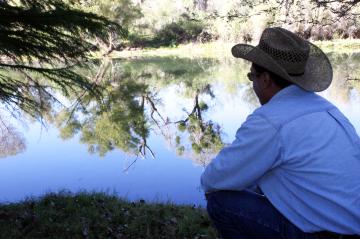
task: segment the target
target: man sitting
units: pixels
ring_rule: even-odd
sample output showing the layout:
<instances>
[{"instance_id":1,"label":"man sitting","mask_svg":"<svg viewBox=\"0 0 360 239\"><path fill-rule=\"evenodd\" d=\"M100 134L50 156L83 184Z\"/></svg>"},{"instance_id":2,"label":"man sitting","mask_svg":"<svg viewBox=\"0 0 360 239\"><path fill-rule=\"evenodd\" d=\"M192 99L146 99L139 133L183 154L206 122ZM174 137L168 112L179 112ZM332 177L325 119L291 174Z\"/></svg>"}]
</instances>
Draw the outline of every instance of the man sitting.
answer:
<instances>
[{"instance_id":1,"label":"man sitting","mask_svg":"<svg viewBox=\"0 0 360 239\"><path fill-rule=\"evenodd\" d=\"M253 62L248 77L253 84L253 88L262 106L253 112L236 132L236 137L232 144L224 148L220 152L206 168L201 178L201 184L206 193L208 212L216 227L223 238L251 239L282 238L294 239L301 238L359 238L360 232L360 140L354 128L348 120L334 105L315 93L326 89L332 81L332 69L329 59L319 48L283 28L266 28L257 47L244 44L237 44L232 49L233 56Z\"/></svg>"}]
</instances>

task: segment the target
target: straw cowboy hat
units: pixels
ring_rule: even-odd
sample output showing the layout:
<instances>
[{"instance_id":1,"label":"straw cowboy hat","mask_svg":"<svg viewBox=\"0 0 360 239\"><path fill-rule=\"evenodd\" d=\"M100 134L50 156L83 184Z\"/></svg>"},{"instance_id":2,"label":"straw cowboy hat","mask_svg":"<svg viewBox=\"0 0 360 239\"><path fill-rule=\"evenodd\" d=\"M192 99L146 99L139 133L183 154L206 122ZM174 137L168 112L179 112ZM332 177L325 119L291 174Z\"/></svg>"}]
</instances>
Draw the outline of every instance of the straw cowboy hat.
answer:
<instances>
[{"instance_id":1,"label":"straw cowboy hat","mask_svg":"<svg viewBox=\"0 0 360 239\"><path fill-rule=\"evenodd\" d=\"M273 28L268 28L263 31L258 45L254 47L254 46L246 44L238 44L232 47L232 55L238 58L242 58L258 65L295 84L308 91L318 92L327 89L331 83L333 74L331 64L328 58L322 50L313 44L305 40L291 32L282 28L277 27Z\"/></svg>"}]
</instances>

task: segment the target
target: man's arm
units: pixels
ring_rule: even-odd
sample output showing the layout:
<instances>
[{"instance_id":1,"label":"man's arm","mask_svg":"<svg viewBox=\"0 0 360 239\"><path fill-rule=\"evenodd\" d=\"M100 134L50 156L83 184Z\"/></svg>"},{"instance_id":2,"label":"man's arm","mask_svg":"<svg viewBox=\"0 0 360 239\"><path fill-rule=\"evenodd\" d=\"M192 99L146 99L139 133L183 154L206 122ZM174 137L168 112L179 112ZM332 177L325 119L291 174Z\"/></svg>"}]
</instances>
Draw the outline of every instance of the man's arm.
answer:
<instances>
[{"instance_id":1,"label":"man's arm","mask_svg":"<svg viewBox=\"0 0 360 239\"><path fill-rule=\"evenodd\" d=\"M236 138L232 144L222 149L219 153L207 167L201 177L201 185L205 192L209 192L219 190L242 190L254 183L263 175L268 171L277 166L281 163L281 148L280 137L277 129L261 116L254 115L250 115L238 130L236 134Z\"/></svg>"}]
</instances>

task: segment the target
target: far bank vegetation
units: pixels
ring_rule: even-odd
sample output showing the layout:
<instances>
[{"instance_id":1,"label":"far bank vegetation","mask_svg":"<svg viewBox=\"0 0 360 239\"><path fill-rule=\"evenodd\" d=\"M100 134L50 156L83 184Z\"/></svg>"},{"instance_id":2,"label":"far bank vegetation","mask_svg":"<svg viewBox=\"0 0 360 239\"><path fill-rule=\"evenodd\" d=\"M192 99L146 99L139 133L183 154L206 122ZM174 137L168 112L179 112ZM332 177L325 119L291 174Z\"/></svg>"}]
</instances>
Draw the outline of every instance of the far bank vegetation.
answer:
<instances>
[{"instance_id":1,"label":"far bank vegetation","mask_svg":"<svg viewBox=\"0 0 360 239\"><path fill-rule=\"evenodd\" d=\"M218 40L228 42L246 42L257 41L264 27L273 26L280 26L295 32L305 38L311 40L360 39L360 24L359 20L360 8L358 0L341 1L325 0L271 0L267 1L257 0L252 1L244 0L219 1L215 0L184 0L180 1L166 0L119 0L115 1L105 0L90 0L86 1L72 0L73 6L112 18L128 30L128 38L119 42L114 42L113 48L119 50L126 48L133 48L171 46L191 42L206 42Z\"/></svg>"}]
</instances>

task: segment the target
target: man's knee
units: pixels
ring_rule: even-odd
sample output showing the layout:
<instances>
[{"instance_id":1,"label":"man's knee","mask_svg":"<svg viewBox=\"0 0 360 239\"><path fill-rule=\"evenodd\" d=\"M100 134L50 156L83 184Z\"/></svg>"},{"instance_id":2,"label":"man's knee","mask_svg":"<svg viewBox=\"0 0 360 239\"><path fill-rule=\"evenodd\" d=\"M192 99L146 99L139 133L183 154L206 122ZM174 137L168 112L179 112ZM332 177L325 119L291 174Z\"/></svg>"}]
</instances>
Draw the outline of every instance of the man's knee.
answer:
<instances>
[{"instance_id":1,"label":"man's knee","mask_svg":"<svg viewBox=\"0 0 360 239\"><path fill-rule=\"evenodd\" d=\"M213 192L211 193L206 193L207 206L207 210L208 214L212 220L215 220L217 218L217 214L221 214L223 213L219 212L221 209L221 207L219 207L219 203L218 201L219 199L217 194L218 194L217 192Z\"/></svg>"},{"instance_id":2,"label":"man's knee","mask_svg":"<svg viewBox=\"0 0 360 239\"><path fill-rule=\"evenodd\" d=\"M279 238L280 226L283 220L279 220L283 218L273 207L267 199L263 195L252 192L252 191L245 190L243 191L219 191L207 194L206 196L207 200L207 210L210 217L218 230L223 236L225 238Z\"/></svg>"},{"instance_id":3,"label":"man's knee","mask_svg":"<svg viewBox=\"0 0 360 239\"><path fill-rule=\"evenodd\" d=\"M228 220L230 215L227 214L232 214L234 211L234 207L236 207L238 212L241 208L243 203L243 200L247 200L246 198L246 194L241 191L216 191L214 192L208 193L206 194L207 204L207 210L210 217L214 220L219 220L224 221Z\"/></svg>"},{"instance_id":4,"label":"man's knee","mask_svg":"<svg viewBox=\"0 0 360 239\"><path fill-rule=\"evenodd\" d=\"M206 194L207 202L207 210L209 215L212 220L231 221L237 219L237 220L246 219L252 219L256 220L262 217L262 215L258 215L264 213L272 209L269 203L265 197L261 195L248 190L238 191L227 191L219 191L208 193ZM263 210L268 208L269 210Z\"/></svg>"}]
</instances>

